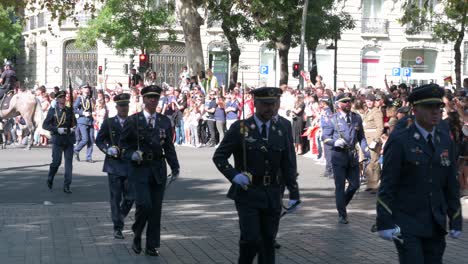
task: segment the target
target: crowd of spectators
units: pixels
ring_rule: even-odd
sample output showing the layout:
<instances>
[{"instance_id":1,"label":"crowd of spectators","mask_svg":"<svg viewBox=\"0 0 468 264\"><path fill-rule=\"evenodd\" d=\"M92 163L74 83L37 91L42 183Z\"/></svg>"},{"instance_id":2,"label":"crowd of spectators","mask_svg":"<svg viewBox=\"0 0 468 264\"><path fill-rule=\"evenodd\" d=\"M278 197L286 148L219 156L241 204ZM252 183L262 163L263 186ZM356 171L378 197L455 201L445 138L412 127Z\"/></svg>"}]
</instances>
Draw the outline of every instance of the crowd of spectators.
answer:
<instances>
[{"instance_id":1,"label":"crowd of spectators","mask_svg":"<svg viewBox=\"0 0 468 264\"><path fill-rule=\"evenodd\" d=\"M309 81L304 89L297 89L284 84L280 86L283 92L278 114L290 120L293 130L293 138L296 154L311 158L320 163L325 164L324 148L321 139L321 125L335 109L334 98L341 93L350 93L352 100L352 111L364 116L372 106L381 110L383 128L380 141L384 144L400 119L412 114L407 98L413 87L403 83L396 85L384 79L380 87L351 88L345 87L333 91L323 83L321 76L317 76L314 82ZM187 146L196 148L207 147L216 147L223 138L225 133L236 120L252 116L254 112L253 100L249 92L254 87L247 87L240 83L231 89L220 87L212 71L208 69L202 76L190 76L185 66L180 73L179 82L175 87L162 82L163 91L156 111L169 117L174 129L174 141L176 146ZM455 144L459 158L460 184L464 195L468 195L468 121L467 98L468 78L464 80L462 89L447 89L444 99L445 105L441 110L443 122L447 122L450 128L450 134ZM116 115L114 96L124 91L122 83L116 83L108 88L107 81L102 90L95 89L93 112L96 134L105 119ZM129 115L137 113L143 109L140 91L146 85L157 84L156 72L150 72L144 80L134 69L129 79L131 97ZM24 144L28 134L24 121L21 117L2 121L4 141L8 143L16 142ZM41 104L44 116L50 107L54 107L54 94L60 89L56 86L53 92L47 93L45 86L39 86L34 91ZM34 135L34 144L38 146L49 144L50 135L40 124ZM75 90L73 97L77 98L79 90Z\"/></svg>"}]
</instances>

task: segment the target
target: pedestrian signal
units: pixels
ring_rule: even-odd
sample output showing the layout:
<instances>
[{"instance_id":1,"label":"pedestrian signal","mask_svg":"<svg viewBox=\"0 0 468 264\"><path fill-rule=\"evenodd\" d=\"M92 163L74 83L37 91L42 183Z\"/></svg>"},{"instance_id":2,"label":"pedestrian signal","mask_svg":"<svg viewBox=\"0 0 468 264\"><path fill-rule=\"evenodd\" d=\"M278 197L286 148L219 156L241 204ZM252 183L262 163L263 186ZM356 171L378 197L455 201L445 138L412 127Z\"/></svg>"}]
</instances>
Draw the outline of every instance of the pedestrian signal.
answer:
<instances>
[{"instance_id":1,"label":"pedestrian signal","mask_svg":"<svg viewBox=\"0 0 468 264\"><path fill-rule=\"evenodd\" d=\"M300 64L296 62L294 63L293 64L293 71L292 76L295 78L299 78L300 74Z\"/></svg>"}]
</instances>

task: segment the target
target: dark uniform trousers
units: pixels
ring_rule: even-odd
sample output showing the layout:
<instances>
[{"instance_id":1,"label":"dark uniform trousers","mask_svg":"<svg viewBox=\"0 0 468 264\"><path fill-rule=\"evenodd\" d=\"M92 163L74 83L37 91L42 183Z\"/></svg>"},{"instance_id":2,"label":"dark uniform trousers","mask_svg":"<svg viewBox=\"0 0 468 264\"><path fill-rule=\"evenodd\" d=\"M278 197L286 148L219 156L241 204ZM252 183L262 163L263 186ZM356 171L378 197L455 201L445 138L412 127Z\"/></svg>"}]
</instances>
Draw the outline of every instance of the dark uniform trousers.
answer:
<instances>
[{"instance_id":1,"label":"dark uniform trousers","mask_svg":"<svg viewBox=\"0 0 468 264\"><path fill-rule=\"evenodd\" d=\"M432 149L417 127L413 124L406 127L400 127L392 132L385 146L384 153L384 161L380 186L377 201L377 230L391 229L399 225L404 243L395 242L401 264L441 264L446 244L445 239L447 223L450 230L462 230L462 218L458 182L456 178L456 167L453 143L441 122L436 129L433 139L434 150Z\"/></svg>"},{"instance_id":2,"label":"dark uniform trousers","mask_svg":"<svg viewBox=\"0 0 468 264\"><path fill-rule=\"evenodd\" d=\"M359 165L358 155L355 147L358 142L363 150L367 149L367 145L360 116L352 112L350 114L350 124L338 113L333 114L327 122L323 122L322 133L323 142L331 148L331 160L335 186L335 197L337 210L340 217L347 217L346 207L349 203L360 186ZM343 148L334 147L334 143L341 137L346 141L347 147ZM347 179L349 184L345 191L345 183Z\"/></svg>"},{"instance_id":3,"label":"dark uniform trousers","mask_svg":"<svg viewBox=\"0 0 468 264\"><path fill-rule=\"evenodd\" d=\"M73 151L73 145L75 141L75 137L74 133L70 131L66 134L62 135L58 134L58 128L70 128L72 123L76 123L73 116L71 108L66 107L66 110L60 109L56 105L56 108L50 108L43 123L43 129L50 131L52 136L52 162L49 168L48 180L54 181L53 180L62 162L62 153L66 161L65 162L64 187L69 187L72 182L72 173ZM65 111L64 120L62 117Z\"/></svg>"},{"instance_id":4,"label":"dark uniform trousers","mask_svg":"<svg viewBox=\"0 0 468 264\"><path fill-rule=\"evenodd\" d=\"M253 117L243 121L237 121L230 128L214 153L213 160L218 169L230 182L239 173L246 171L253 175L252 182L246 191L236 183L232 184L227 194L228 198L234 199L239 218L240 234L238 264L251 264L257 254L258 263L265 264L275 264L275 255L274 242L278 229L281 210L281 201L284 185L297 186L296 179L296 168L290 156L290 143L287 133L287 128L280 122L271 122L269 131L268 141L263 141ZM247 169L243 164L243 156L242 137L245 138ZM234 155L235 167L231 166L228 161L230 155ZM291 198L298 200L300 192L296 191Z\"/></svg>"},{"instance_id":5,"label":"dark uniform trousers","mask_svg":"<svg viewBox=\"0 0 468 264\"><path fill-rule=\"evenodd\" d=\"M103 167L103 172L108 173L108 178L110 197L111 215L114 226L114 230L123 230L124 224L124 219L130 211L134 201L132 187L129 183L128 178L129 167L130 165L128 161L122 159L121 153L116 157L106 156ZM96 144L102 152L107 153L107 149L110 147L116 147L122 150L119 146L121 133L123 128L117 116L105 120L102 125L96 138Z\"/></svg>"},{"instance_id":6,"label":"dark uniform trousers","mask_svg":"<svg viewBox=\"0 0 468 264\"><path fill-rule=\"evenodd\" d=\"M74 105L74 109L75 113L79 116L77 120L77 128L79 131L80 137L80 141L78 141L75 147L74 152L79 153L86 145L87 147L86 159L91 161L92 156L94 141L94 120L91 114L93 103L91 98L83 98L80 96L75 100ZM89 116L84 116L85 112L91 113Z\"/></svg>"},{"instance_id":7,"label":"dark uniform trousers","mask_svg":"<svg viewBox=\"0 0 468 264\"><path fill-rule=\"evenodd\" d=\"M142 111L140 113L130 116L125 123L121 136L120 142L123 149L123 154L125 159L131 161L129 175L130 183L134 185L136 210L135 217L135 222L132 228L137 238L141 238L142 233L146 224L146 248L156 248L160 247L160 230L162 205L167 178L167 174L166 161L171 168L172 173L179 171L179 165L174 146L172 141L173 135L171 122L168 117L157 114L155 128L149 126ZM138 163L131 160L132 154L138 150L143 152L143 161Z\"/></svg>"}]
</instances>

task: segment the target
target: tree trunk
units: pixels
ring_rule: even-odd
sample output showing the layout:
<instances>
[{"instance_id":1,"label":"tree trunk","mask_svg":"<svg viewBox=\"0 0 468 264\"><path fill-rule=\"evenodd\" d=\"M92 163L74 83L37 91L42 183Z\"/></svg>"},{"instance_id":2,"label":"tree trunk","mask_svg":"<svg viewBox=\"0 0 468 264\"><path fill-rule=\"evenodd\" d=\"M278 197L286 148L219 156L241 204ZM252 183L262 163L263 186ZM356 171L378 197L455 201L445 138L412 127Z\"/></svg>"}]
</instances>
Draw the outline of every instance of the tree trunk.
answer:
<instances>
[{"instance_id":1,"label":"tree trunk","mask_svg":"<svg viewBox=\"0 0 468 264\"><path fill-rule=\"evenodd\" d=\"M178 8L180 20L183 30L185 39L185 43L187 62L190 73L192 76L198 74L205 69L203 55L203 49L201 41L200 26L204 24L204 19L200 15L197 10L198 5L193 1L189 0L181 0Z\"/></svg>"},{"instance_id":2,"label":"tree trunk","mask_svg":"<svg viewBox=\"0 0 468 264\"><path fill-rule=\"evenodd\" d=\"M286 44L283 40L283 42L276 42L276 48L278 52L280 64L280 78L279 85L286 84L288 83L289 73L288 61L288 57L290 46L290 42L286 42Z\"/></svg>"},{"instance_id":3,"label":"tree trunk","mask_svg":"<svg viewBox=\"0 0 468 264\"><path fill-rule=\"evenodd\" d=\"M239 64L240 56L241 52L237 41L237 34L236 34L223 22L221 26L223 30L223 32L229 43L230 47L230 64L231 68L229 84L228 89L228 91L232 90L235 86L238 78Z\"/></svg>"},{"instance_id":4,"label":"tree trunk","mask_svg":"<svg viewBox=\"0 0 468 264\"><path fill-rule=\"evenodd\" d=\"M461 45L463 41L465 34L466 13L465 11L465 16L461 24L460 30L458 34L457 40L456 40L454 45L455 57L454 56L455 66L456 86L457 90L458 89L462 88L461 83Z\"/></svg>"},{"instance_id":5,"label":"tree trunk","mask_svg":"<svg viewBox=\"0 0 468 264\"><path fill-rule=\"evenodd\" d=\"M316 55L316 51L318 44L318 42L315 42L310 45L312 46L308 46L309 62L309 68L310 78L311 82L315 85L316 81L316 77L318 74L317 60Z\"/></svg>"}]
</instances>

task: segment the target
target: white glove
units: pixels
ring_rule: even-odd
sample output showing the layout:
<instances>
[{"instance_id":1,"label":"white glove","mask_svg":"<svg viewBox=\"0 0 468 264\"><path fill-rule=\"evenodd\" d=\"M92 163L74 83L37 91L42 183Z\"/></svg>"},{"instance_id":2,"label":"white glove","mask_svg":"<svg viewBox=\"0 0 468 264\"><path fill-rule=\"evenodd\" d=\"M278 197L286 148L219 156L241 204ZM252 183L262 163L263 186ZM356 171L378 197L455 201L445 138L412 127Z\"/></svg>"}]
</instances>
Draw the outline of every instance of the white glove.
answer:
<instances>
[{"instance_id":1,"label":"white glove","mask_svg":"<svg viewBox=\"0 0 468 264\"><path fill-rule=\"evenodd\" d=\"M457 230L452 230L454 229L450 230L449 234L451 238L456 239L458 239L461 235L461 231Z\"/></svg>"},{"instance_id":2,"label":"white glove","mask_svg":"<svg viewBox=\"0 0 468 264\"><path fill-rule=\"evenodd\" d=\"M390 229L382 230L378 231L378 235L383 239L391 241L393 241L394 234L398 231L397 230L395 227L394 229Z\"/></svg>"},{"instance_id":3,"label":"white glove","mask_svg":"<svg viewBox=\"0 0 468 264\"><path fill-rule=\"evenodd\" d=\"M83 116L88 117L90 116L90 113L89 112L85 112L84 111Z\"/></svg>"},{"instance_id":4,"label":"white glove","mask_svg":"<svg viewBox=\"0 0 468 264\"><path fill-rule=\"evenodd\" d=\"M70 129L70 133L71 133L75 132L75 128L73 127L71 128Z\"/></svg>"},{"instance_id":5,"label":"white glove","mask_svg":"<svg viewBox=\"0 0 468 264\"><path fill-rule=\"evenodd\" d=\"M291 207L296 204L298 200L292 200L292 199L288 201L288 208L291 208L289 211L289 213L291 213L295 211L300 208L300 205L295 206L297 207L292 208Z\"/></svg>"},{"instance_id":6,"label":"white glove","mask_svg":"<svg viewBox=\"0 0 468 264\"><path fill-rule=\"evenodd\" d=\"M106 155L113 156L117 156L118 154L118 150L114 147L109 147L106 152L108 154ZM132 158L133 160L133 156L132 154Z\"/></svg>"},{"instance_id":7,"label":"white glove","mask_svg":"<svg viewBox=\"0 0 468 264\"><path fill-rule=\"evenodd\" d=\"M340 148L344 148L347 144L345 140L341 138L339 138L339 139L335 141L334 146Z\"/></svg>"},{"instance_id":8,"label":"white glove","mask_svg":"<svg viewBox=\"0 0 468 264\"><path fill-rule=\"evenodd\" d=\"M241 173L238 174L234 177L232 181L242 186L242 187L249 184L250 183L250 179L245 175Z\"/></svg>"},{"instance_id":9,"label":"white glove","mask_svg":"<svg viewBox=\"0 0 468 264\"><path fill-rule=\"evenodd\" d=\"M377 144L377 142L373 141L368 145L368 147L369 149L374 150Z\"/></svg>"},{"instance_id":10,"label":"white glove","mask_svg":"<svg viewBox=\"0 0 468 264\"><path fill-rule=\"evenodd\" d=\"M131 158L134 162L135 161L139 162L143 160L142 158L142 154L141 156L140 152L136 151L132 154Z\"/></svg>"},{"instance_id":11,"label":"white glove","mask_svg":"<svg viewBox=\"0 0 468 264\"><path fill-rule=\"evenodd\" d=\"M59 128L57 129L58 133L58 134L62 135L66 134L66 128Z\"/></svg>"}]
</instances>

